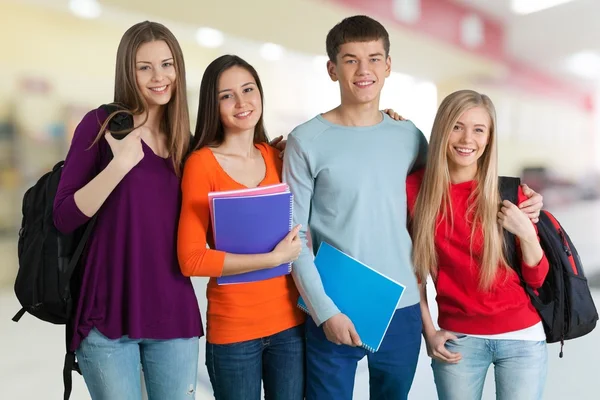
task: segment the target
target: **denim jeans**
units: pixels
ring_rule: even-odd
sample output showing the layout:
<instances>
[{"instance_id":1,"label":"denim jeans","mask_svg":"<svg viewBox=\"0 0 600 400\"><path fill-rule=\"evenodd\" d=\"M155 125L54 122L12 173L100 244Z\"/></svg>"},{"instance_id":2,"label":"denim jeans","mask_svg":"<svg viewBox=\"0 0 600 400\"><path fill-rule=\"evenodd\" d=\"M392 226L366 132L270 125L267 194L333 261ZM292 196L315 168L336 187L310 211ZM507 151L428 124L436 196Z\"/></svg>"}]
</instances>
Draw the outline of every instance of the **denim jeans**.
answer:
<instances>
[{"instance_id":1,"label":"denim jeans","mask_svg":"<svg viewBox=\"0 0 600 400\"><path fill-rule=\"evenodd\" d=\"M545 341L505 340L493 340L465 336L446 342L446 347L449 351L461 353L462 357L458 364L450 364L435 360L431 361L439 400L481 400L486 375L490 365L494 364L497 400L538 400L542 399L547 370L547 347Z\"/></svg>"},{"instance_id":2,"label":"denim jeans","mask_svg":"<svg viewBox=\"0 0 600 400\"><path fill-rule=\"evenodd\" d=\"M302 400L304 396L304 370L305 366L304 355L304 326L300 325L267 337L236 343L221 345L207 342L206 349L206 364L216 400L261 400L261 379L264 384L265 400Z\"/></svg>"},{"instance_id":3,"label":"denim jeans","mask_svg":"<svg viewBox=\"0 0 600 400\"><path fill-rule=\"evenodd\" d=\"M81 371L91 396L92 400L141 400L141 368L143 368L144 377L148 400L190 400L195 398L198 362L199 342L198 338L162 340L130 339L126 336L116 340L109 339L94 328L82 342L76 354Z\"/></svg>"},{"instance_id":4,"label":"denim jeans","mask_svg":"<svg viewBox=\"0 0 600 400\"><path fill-rule=\"evenodd\" d=\"M327 340L322 327L317 327L310 317L306 322L307 358L307 400L352 400L357 363L367 355L370 380L370 399L406 400L415 375L421 343L421 330L422 332L420 305L416 304L396 311L380 347L376 353L372 353L362 348L335 344Z\"/></svg>"}]
</instances>

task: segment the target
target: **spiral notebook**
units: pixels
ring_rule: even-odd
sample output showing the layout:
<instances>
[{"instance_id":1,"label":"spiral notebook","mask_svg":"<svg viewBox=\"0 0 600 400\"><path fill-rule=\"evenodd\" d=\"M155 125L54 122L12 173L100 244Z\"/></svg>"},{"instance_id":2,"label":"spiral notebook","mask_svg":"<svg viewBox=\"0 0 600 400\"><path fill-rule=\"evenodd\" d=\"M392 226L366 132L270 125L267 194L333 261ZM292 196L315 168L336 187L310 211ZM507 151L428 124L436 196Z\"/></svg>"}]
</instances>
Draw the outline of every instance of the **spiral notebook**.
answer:
<instances>
[{"instance_id":1,"label":"spiral notebook","mask_svg":"<svg viewBox=\"0 0 600 400\"><path fill-rule=\"evenodd\" d=\"M322 241L314 261L321 278L325 292L342 312L351 319L361 339L364 348L371 352L378 351L404 291L405 286L378 272L327 243ZM309 310L301 296L298 302L298 307L310 314Z\"/></svg>"},{"instance_id":2,"label":"spiral notebook","mask_svg":"<svg viewBox=\"0 0 600 400\"><path fill-rule=\"evenodd\" d=\"M282 192L255 194L242 193L238 196L212 197L212 209L211 213L215 247L218 250L236 254L254 254L267 253L273 250L276 246L290 231L292 227L293 203L293 196L289 190ZM291 272L291 263L286 263L275 267L241 274L219 277L216 282L220 285L246 283L264 280L288 274Z\"/></svg>"}]
</instances>

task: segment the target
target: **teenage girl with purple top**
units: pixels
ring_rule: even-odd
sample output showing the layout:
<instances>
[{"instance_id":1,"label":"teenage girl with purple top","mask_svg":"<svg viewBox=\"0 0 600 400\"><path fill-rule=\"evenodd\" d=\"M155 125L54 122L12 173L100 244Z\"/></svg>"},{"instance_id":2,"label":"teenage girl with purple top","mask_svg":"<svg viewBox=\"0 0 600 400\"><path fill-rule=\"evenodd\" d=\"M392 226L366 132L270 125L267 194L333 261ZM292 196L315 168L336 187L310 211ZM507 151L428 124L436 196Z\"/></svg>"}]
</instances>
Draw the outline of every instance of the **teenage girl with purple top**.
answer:
<instances>
[{"instance_id":1,"label":"teenage girl with purple top","mask_svg":"<svg viewBox=\"0 0 600 400\"><path fill-rule=\"evenodd\" d=\"M197 376L199 338L203 333L198 305L190 279L181 274L176 255L176 237L180 206L180 178L183 160L188 150L190 134L184 62L179 44L170 31L160 24L146 21L132 26L122 37L117 54L114 100L132 115L135 129L122 139L106 131L109 115L101 109L90 110L76 129L65 163L54 206L55 225L61 232L69 233L99 214L82 261L82 284L74 318L73 338L69 349L75 352L88 389L93 399L141 399L140 371L142 367L149 400L194 398Z\"/></svg>"}]
</instances>

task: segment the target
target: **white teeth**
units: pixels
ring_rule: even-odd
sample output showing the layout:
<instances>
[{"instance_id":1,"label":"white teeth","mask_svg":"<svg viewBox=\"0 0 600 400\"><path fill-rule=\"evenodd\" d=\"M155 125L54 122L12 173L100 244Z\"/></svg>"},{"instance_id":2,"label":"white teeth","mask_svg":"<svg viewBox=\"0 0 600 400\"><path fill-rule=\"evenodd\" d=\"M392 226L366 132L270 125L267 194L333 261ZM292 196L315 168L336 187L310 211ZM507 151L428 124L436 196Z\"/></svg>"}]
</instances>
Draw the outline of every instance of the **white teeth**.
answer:
<instances>
[{"instance_id":1,"label":"white teeth","mask_svg":"<svg viewBox=\"0 0 600 400\"><path fill-rule=\"evenodd\" d=\"M367 81L369 82L357 82L356 84L359 86L367 86L375 82L371 81Z\"/></svg>"},{"instance_id":2,"label":"white teeth","mask_svg":"<svg viewBox=\"0 0 600 400\"><path fill-rule=\"evenodd\" d=\"M238 117L242 118L247 116L250 115L251 111L248 111L234 115L237 117Z\"/></svg>"},{"instance_id":3,"label":"white teeth","mask_svg":"<svg viewBox=\"0 0 600 400\"><path fill-rule=\"evenodd\" d=\"M474 149L460 148L454 148L459 152L465 154L470 154L474 152L475 151Z\"/></svg>"},{"instance_id":4,"label":"white teeth","mask_svg":"<svg viewBox=\"0 0 600 400\"><path fill-rule=\"evenodd\" d=\"M167 87L166 85L161 87L155 88L151 88L151 90L156 92L160 92L164 91Z\"/></svg>"}]
</instances>

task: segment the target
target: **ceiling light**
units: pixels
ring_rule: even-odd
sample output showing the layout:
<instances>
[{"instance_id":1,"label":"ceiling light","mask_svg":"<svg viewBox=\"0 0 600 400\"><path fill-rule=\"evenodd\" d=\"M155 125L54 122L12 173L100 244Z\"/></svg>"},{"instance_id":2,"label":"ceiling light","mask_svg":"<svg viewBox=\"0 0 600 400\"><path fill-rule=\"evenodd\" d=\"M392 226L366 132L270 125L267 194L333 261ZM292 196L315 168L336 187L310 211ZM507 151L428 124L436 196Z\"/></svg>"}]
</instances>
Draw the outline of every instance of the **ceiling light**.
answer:
<instances>
[{"instance_id":1,"label":"ceiling light","mask_svg":"<svg viewBox=\"0 0 600 400\"><path fill-rule=\"evenodd\" d=\"M282 56L284 51L283 47L273 43L266 43L261 46L260 51L261 56L265 59L269 61L275 61L279 60Z\"/></svg>"},{"instance_id":2,"label":"ceiling light","mask_svg":"<svg viewBox=\"0 0 600 400\"><path fill-rule=\"evenodd\" d=\"M211 48L217 48L221 46L224 42L224 36L222 32L218 30L204 27L205 28L199 28L196 33L196 39L199 44L204 47Z\"/></svg>"},{"instance_id":3,"label":"ceiling light","mask_svg":"<svg viewBox=\"0 0 600 400\"><path fill-rule=\"evenodd\" d=\"M101 7L97 0L69 0L69 7L72 13L79 17L87 19L93 19L99 17L101 13Z\"/></svg>"},{"instance_id":4,"label":"ceiling light","mask_svg":"<svg viewBox=\"0 0 600 400\"><path fill-rule=\"evenodd\" d=\"M574 0L511 0L511 9L514 13L522 15L533 13L554 7L563 4L568 3Z\"/></svg>"},{"instance_id":5,"label":"ceiling light","mask_svg":"<svg viewBox=\"0 0 600 400\"><path fill-rule=\"evenodd\" d=\"M582 51L584 52L577 53L571 56L567 61L566 66L569 71L574 74L587 79L595 79L600 78L600 54L592 51Z\"/></svg>"}]
</instances>

